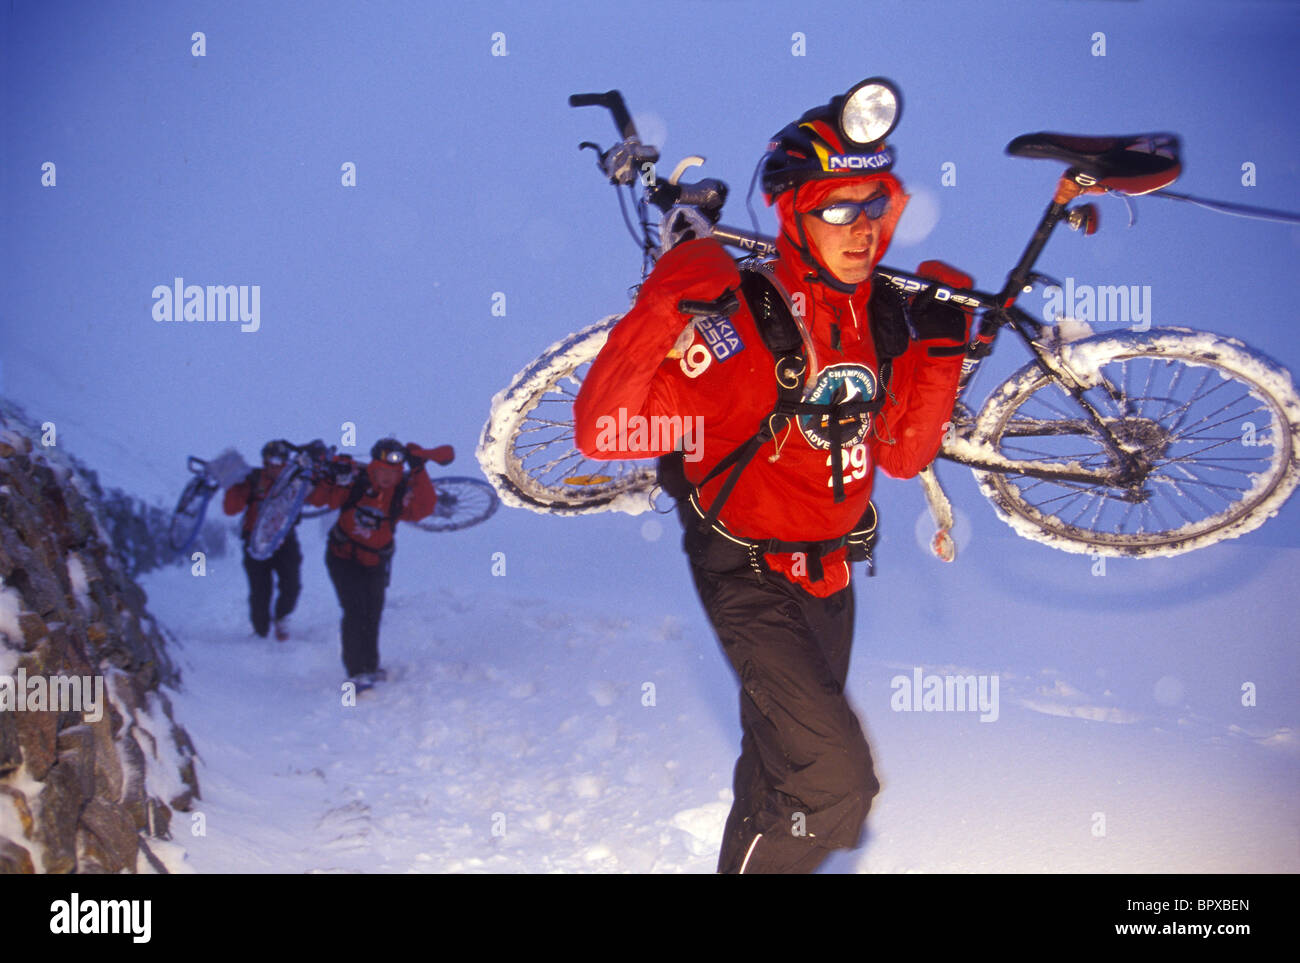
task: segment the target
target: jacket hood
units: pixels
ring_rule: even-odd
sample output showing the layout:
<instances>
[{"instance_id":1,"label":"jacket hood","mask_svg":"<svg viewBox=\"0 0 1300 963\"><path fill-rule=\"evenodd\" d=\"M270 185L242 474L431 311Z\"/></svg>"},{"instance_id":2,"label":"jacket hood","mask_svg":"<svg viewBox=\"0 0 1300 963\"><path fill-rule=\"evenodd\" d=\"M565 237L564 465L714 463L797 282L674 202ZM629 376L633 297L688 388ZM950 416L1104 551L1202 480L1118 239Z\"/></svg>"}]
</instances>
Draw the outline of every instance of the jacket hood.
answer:
<instances>
[{"instance_id":1,"label":"jacket hood","mask_svg":"<svg viewBox=\"0 0 1300 963\"><path fill-rule=\"evenodd\" d=\"M891 173L879 173L851 179L843 178L816 180L782 193L775 201L780 229L777 245L780 256L793 266L807 268L829 289L845 295L853 293L855 286L839 282L824 265L810 238L800 225L799 215L822 206L833 191L844 186L863 183L878 184L890 197L890 209L878 222L878 243L872 265L873 269L885 255L909 197L898 179Z\"/></svg>"}]
</instances>

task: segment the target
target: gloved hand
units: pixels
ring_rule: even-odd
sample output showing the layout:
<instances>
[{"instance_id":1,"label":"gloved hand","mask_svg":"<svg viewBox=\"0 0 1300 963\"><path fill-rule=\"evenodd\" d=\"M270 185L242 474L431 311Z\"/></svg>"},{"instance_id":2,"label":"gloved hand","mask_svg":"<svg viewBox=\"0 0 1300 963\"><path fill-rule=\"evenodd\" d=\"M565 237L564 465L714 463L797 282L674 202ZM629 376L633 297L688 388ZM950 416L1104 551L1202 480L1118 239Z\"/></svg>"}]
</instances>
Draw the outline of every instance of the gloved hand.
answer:
<instances>
[{"instance_id":1,"label":"gloved hand","mask_svg":"<svg viewBox=\"0 0 1300 963\"><path fill-rule=\"evenodd\" d=\"M451 463L454 459L454 448L450 445L444 445L433 449L430 453L432 459L440 465L446 465Z\"/></svg>"},{"instance_id":2,"label":"gloved hand","mask_svg":"<svg viewBox=\"0 0 1300 963\"><path fill-rule=\"evenodd\" d=\"M911 337L908 327L908 309L906 299L891 283L883 282L873 283L868 308L878 353L887 358L896 358L907 350Z\"/></svg>"},{"instance_id":3,"label":"gloved hand","mask_svg":"<svg viewBox=\"0 0 1300 963\"><path fill-rule=\"evenodd\" d=\"M917 340L940 343L929 350L931 355L957 353L953 351L942 350L944 346L964 348L967 343L970 313L949 301L936 301L933 286L915 298L911 305L910 316ZM973 286L973 278L939 261L929 260L918 265L917 274L935 280L948 287L969 288Z\"/></svg>"},{"instance_id":4,"label":"gloved hand","mask_svg":"<svg viewBox=\"0 0 1300 963\"><path fill-rule=\"evenodd\" d=\"M426 459L422 454L422 450L415 443L411 442L406 445L406 461L412 473L418 472L424 468Z\"/></svg>"}]
</instances>

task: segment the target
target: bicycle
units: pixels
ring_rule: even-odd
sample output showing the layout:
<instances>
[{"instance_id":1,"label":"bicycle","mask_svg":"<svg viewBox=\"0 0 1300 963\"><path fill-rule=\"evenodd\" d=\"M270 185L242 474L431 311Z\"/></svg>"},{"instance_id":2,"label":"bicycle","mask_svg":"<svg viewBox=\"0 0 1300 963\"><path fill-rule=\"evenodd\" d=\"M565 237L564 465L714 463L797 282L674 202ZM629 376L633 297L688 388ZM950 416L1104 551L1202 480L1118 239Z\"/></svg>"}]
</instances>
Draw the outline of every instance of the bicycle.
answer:
<instances>
[{"instance_id":1,"label":"bicycle","mask_svg":"<svg viewBox=\"0 0 1300 963\"><path fill-rule=\"evenodd\" d=\"M184 488L168 527L167 540L169 547L178 554L183 553L193 544L201 529L209 502L220 487L218 480L210 473L207 462L194 456L188 456L187 467L194 475Z\"/></svg>"},{"instance_id":2,"label":"bicycle","mask_svg":"<svg viewBox=\"0 0 1300 963\"><path fill-rule=\"evenodd\" d=\"M493 486L480 479L458 476L430 478L437 497L432 514L413 524L421 530L438 533L462 530L484 522L494 514L500 503ZM318 482L331 474L352 476L358 468L348 455L333 455L333 450L317 449L316 459L312 463L310 477ZM337 510L332 508L303 509L300 502L298 518L307 519L321 517ZM288 503L290 508L299 495L296 491ZM293 481L285 481L286 489Z\"/></svg>"},{"instance_id":3,"label":"bicycle","mask_svg":"<svg viewBox=\"0 0 1300 963\"><path fill-rule=\"evenodd\" d=\"M493 515L499 506L499 499L492 486L480 479L470 477L448 476L432 480L437 497L433 512L426 518L414 523L417 528L435 533L458 531L481 523Z\"/></svg>"},{"instance_id":4,"label":"bicycle","mask_svg":"<svg viewBox=\"0 0 1300 963\"><path fill-rule=\"evenodd\" d=\"M290 445L292 453L259 505L257 517L247 539L247 553L253 559L264 561L274 555L299 519L306 500L323 476L325 460L333 454L334 448L327 448L318 440L303 446Z\"/></svg>"},{"instance_id":5,"label":"bicycle","mask_svg":"<svg viewBox=\"0 0 1300 963\"><path fill-rule=\"evenodd\" d=\"M1052 280L1032 269L1059 224L1093 234L1099 221L1095 205L1075 199L1104 192L1130 196L1164 189L1181 174L1178 137L1161 133L1119 137L1080 137L1038 132L1017 137L1005 148L1010 155L1055 160L1068 166L1023 253L998 292L953 288L905 271L878 265L873 278L914 298L926 294L975 313L955 406L938 457L970 467L1000 517L1020 535L1066 551L1115 556L1173 556L1254 530L1280 509L1300 481L1300 406L1289 371L1237 339L1178 327L1093 335L1072 340L1015 305L1019 297ZM508 505L565 515L615 510L636 514L651 508L657 479L653 462L588 460L574 445L571 407L586 369L621 316L615 313L552 345L496 396L476 453L485 474ZM658 149L641 143L620 92L570 96L570 105L609 108L622 139L606 152L588 141L611 184L628 188L640 213L640 236L622 211L643 252L643 276L681 230L710 235L740 250L742 259L771 255L773 239L718 223L728 187L717 179L681 182L683 171L704 161L692 155L681 162L666 183L653 178ZM979 402L970 390L973 376L1005 328L1019 336L1031 359ZM937 531L930 548L945 561L954 558L952 510L931 465L920 474ZM657 234L647 212L662 211Z\"/></svg>"}]
</instances>

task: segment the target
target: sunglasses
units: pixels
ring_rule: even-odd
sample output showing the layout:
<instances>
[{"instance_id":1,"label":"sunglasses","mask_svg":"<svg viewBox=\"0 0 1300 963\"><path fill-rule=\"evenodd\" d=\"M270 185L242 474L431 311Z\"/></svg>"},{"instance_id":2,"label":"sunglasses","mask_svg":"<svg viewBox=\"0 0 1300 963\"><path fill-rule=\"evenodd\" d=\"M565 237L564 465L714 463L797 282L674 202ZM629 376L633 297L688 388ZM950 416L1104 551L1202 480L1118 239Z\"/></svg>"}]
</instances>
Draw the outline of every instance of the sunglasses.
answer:
<instances>
[{"instance_id":1,"label":"sunglasses","mask_svg":"<svg viewBox=\"0 0 1300 963\"><path fill-rule=\"evenodd\" d=\"M876 220L882 217L888 208L890 199L887 194L878 194L863 202L841 201L806 212L831 225L844 226L853 224L862 213L870 220Z\"/></svg>"}]
</instances>

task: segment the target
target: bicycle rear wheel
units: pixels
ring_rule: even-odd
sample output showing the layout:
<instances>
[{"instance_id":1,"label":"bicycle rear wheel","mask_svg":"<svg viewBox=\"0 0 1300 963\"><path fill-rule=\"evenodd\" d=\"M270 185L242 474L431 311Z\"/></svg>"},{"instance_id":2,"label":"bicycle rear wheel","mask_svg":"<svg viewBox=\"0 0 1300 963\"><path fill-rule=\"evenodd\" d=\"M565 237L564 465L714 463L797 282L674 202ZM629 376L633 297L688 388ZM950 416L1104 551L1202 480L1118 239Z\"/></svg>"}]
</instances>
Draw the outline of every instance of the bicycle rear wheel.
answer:
<instances>
[{"instance_id":1,"label":"bicycle rear wheel","mask_svg":"<svg viewBox=\"0 0 1300 963\"><path fill-rule=\"evenodd\" d=\"M481 523L494 514L499 504L499 500L492 486L483 480L469 477L445 477L432 480L438 500L433 511L428 517L415 523L417 527L427 531L442 532L459 530Z\"/></svg>"},{"instance_id":2,"label":"bicycle rear wheel","mask_svg":"<svg viewBox=\"0 0 1300 963\"><path fill-rule=\"evenodd\" d=\"M1058 383L1032 364L1020 370L994 392L976 420L970 441L1024 467L1022 471L975 471L975 477L1004 520L1022 535L1067 551L1117 556L1173 556L1252 531L1278 511L1300 481L1300 405L1289 372L1233 338L1169 327L1139 334L1099 335L1061 346L1062 357L1088 386L1085 395L1125 450L1138 456L1143 470L1136 481L1106 485L1040 477L1034 471L1074 465L1103 472L1114 463L1096 428Z\"/></svg>"},{"instance_id":3,"label":"bicycle rear wheel","mask_svg":"<svg viewBox=\"0 0 1300 963\"><path fill-rule=\"evenodd\" d=\"M548 514L573 515L609 511L638 514L651 508L649 497L657 480L654 460L605 461L587 458L575 445L572 407L583 377L621 315L612 315L553 345L513 379L509 387L493 398L491 413L481 435L476 454L484 474L506 504Z\"/></svg>"}]
</instances>

